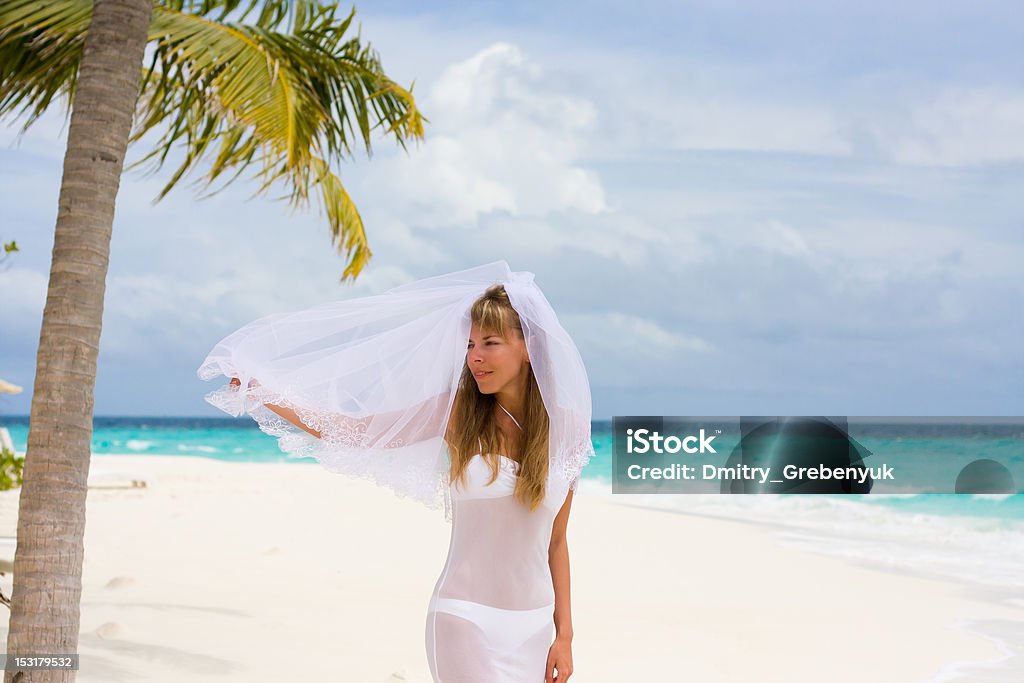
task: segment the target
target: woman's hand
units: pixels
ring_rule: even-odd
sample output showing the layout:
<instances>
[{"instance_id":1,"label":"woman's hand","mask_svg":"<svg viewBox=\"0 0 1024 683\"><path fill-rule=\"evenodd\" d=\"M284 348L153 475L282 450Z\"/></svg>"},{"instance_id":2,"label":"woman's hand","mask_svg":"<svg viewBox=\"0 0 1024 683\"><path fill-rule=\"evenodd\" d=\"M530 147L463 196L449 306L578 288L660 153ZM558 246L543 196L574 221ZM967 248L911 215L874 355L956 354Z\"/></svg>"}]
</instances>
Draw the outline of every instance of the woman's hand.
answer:
<instances>
[{"instance_id":1,"label":"woman's hand","mask_svg":"<svg viewBox=\"0 0 1024 683\"><path fill-rule=\"evenodd\" d=\"M556 636L555 640L549 650L546 668L545 683L565 683L572 674L573 670L571 647L571 638ZM557 675L554 673L557 668Z\"/></svg>"},{"instance_id":2,"label":"woman's hand","mask_svg":"<svg viewBox=\"0 0 1024 683\"><path fill-rule=\"evenodd\" d=\"M230 385L233 386L240 387L242 382L237 378L231 378ZM259 386L258 380L254 379L249 380L248 387L251 388Z\"/></svg>"}]
</instances>

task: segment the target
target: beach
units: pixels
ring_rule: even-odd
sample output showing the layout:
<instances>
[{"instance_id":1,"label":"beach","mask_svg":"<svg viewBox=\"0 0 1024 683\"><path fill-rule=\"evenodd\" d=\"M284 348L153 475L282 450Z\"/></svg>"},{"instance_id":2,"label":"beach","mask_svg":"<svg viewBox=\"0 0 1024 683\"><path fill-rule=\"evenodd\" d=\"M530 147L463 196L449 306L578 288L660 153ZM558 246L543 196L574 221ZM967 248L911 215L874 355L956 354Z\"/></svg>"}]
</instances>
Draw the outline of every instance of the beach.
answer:
<instances>
[{"instance_id":1,"label":"beach","mask_svg":"<svg viewBox=\"0 0 1024 683\"><path fill-rule=\"evenodd\" d=\"M446 558L450 527L443 515L363 481L331 474L314 464L233 462L190 456L93 455L88 496L78 681L413 681L430 683L424 647L424 621L429 596ZM1021 681L1021 660L996 635L1024 626L1024 608L992 591L826 555L782 542L772 526L638 506L634 497L604 493L584 480L574 499L568 530L572 580L575 683L639 681L918 682ZM14 537L19 490L0 492L0 537ZM0 633L6 641L8 610L1 610ZM6 574L0 584L10 596L11 576Z\"/></svg>"}]
</instances>

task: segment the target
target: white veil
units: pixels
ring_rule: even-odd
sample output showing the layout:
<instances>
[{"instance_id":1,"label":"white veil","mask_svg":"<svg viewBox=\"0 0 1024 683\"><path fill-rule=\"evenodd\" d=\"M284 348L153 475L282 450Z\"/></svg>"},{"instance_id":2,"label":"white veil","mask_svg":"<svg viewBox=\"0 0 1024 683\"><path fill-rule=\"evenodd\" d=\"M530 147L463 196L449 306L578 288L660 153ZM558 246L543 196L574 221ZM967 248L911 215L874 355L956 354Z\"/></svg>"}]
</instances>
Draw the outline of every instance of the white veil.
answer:
<instances>
[{"instance_id":1,"label":"white veil","mask_svg":"<svg viewBox=\"0 0 1024 683\"><path fill-rule=\"evenodd\" d=\"M591 440L592 397L582 357L529 272L512 272L504 260L412 282L378 295L328 303L297 312L273 314L249 323L217 343L196 373L206 381L221 375L241 380L240 388L227 384L205 395L205 400L233 416L250 415L264 432L278 438L279 447L291 457L312 456L331 472L366 478L435 509L445 508L446 519L451 520L448 452L443 438L466 356L472 303L492 284L503 283L511 304L520 316L529 358L550 419L548 469L558 476L548 480L575 489L581 470L594 452ZM264 403L291 408L307 426L321 434L319 439L269 410Z\"/></svg>"}]
</instances>

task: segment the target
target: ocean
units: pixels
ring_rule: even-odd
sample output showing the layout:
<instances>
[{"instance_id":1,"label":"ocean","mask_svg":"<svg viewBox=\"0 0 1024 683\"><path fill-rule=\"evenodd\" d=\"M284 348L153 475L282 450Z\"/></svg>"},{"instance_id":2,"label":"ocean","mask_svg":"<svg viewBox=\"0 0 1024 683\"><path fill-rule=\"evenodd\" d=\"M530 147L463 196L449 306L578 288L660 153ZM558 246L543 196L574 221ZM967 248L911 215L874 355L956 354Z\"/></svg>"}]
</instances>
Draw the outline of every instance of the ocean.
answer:
<instances>
[{"instance_id":1,"label":"ocean","mask_svg":"<svg viewBox=\"0 0 1024 683\"><path fill-rule=\"evenodd\" d=\"M875 493L864 495L804 495L630 494L616 497L630 504L774 526L784 541L818 551L936 577L956 579L1000 589L1024 589L1024 494L977 495L922 493ZM234 462L285 462L300 466L317 464L310 458L290 458L279 449L275 438L261 432L249 418L95 417L92 447L94 455L129 455L196 456ZM1024 421L1010 424L919 424L894 430L893 425L861 426L856 433L857 441L875 456L895 457L913 467L918 480L950 476L941 463L955 455L958 461L992 457L1017 474L1024 465ZM611 495L612 449L611 421L594 421L591 434L596 454L583 473L580 491ZM0 416L0 426L8 427L17 452L26 451L28 417Z\"/></svg>"}]
</instances>

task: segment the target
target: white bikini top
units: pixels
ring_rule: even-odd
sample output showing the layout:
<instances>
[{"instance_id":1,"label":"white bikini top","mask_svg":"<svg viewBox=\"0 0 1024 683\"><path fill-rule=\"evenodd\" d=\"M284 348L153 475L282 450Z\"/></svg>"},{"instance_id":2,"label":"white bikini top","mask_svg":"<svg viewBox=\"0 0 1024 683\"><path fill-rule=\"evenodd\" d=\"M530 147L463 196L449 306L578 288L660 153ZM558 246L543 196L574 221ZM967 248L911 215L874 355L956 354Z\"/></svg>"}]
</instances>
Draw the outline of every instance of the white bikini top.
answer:
<instances>
[{"instance_id":1,"label":"white bikini top","mask_svg":"<svg viewBox=\"0 0 1024 683\"><path fill-rule=\"evenodd\" d=\"M500 460L499 464L503 469L507 464L511 465L514 472L518 472L520 466L519 462L504 455L499 455ZM499 403L495 401L500 408L507 414L522 432L522 428L512 414ZM478 438L478 446L482 449L482 442ZM481 456L480 460L483 460L481 453L478 453L477 456Z\"/></svg>"},{"instance_id":2,"label":"white bikini top","mask_svg":"<svg viewBox=\"0 0 1024 683\"><path fill-rule=\"evenodd\" d=\"M479 451L470 460L467 466L467 487L452 485L453 497L461 499L490 499L510 496L513 494L521 463L504 455L498 454L499 462L498 478L493 482L487 485L491 475L491 467ZM556 511L561 502L556 496L546 496L545 502L546 506L556 505ZM548 476L549 487L555 485L557 478L552 470ZM498 403L499 407L522 429L512 415ZM478 438L478 446L483 449L482 441ZM555 489L568 488L555 486Z\"/></svg>"}]
</instances>

